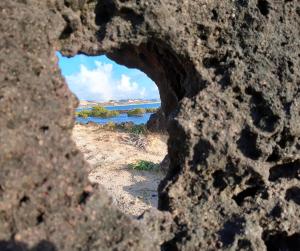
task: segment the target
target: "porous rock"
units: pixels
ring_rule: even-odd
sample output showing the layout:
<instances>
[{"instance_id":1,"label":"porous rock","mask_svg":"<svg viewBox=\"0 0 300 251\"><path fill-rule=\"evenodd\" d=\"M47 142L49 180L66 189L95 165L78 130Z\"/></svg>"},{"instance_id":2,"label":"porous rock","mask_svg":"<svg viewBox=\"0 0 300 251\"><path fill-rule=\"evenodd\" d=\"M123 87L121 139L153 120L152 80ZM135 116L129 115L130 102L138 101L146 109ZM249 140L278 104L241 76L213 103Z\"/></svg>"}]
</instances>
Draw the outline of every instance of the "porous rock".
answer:
<instances>
[{"instance_id":1,"label":"porous rock","mask_svg":"<svg viewBox=\"0 0 300 251\"><path fill-rule=\"evenodd\" d=\"M151 132L165 133L167 132L168 118L167 118L162 110L162 109L159 108L155 113L151 114L151 115L146 125L148 130ZM171 118L169 119L170 121L171 119Z\"/></svg>"},{"instance_id":2,"label":"porous rock","mask_svg":"<svg viewBox=\"0 0 300 251\"><path fill-rule=\"evenodd\" d=\"M300 241L299 176L300 164L299 119L300 98L299 53L300 1L242 0L231 1L181 0L67 0L5 0L0 2L1 21L0 26L0 205L0 250L125 250L295 250ZM77 101L66 86L57 65L56 49L69 56L81 53L89 55L106 55L118 63L144 71L158 85L164 113L173 118L168 124L170 167L166 177L159 187L159 209L169 215L174 227L165 229L174 233L164 235L163 241L159 239L157 224L150 228L137 223L114 208L104 190L91 185L87 178L87 165L71 139L71 131L74 124L74 111Z\"/></svg>"}]
</instances>

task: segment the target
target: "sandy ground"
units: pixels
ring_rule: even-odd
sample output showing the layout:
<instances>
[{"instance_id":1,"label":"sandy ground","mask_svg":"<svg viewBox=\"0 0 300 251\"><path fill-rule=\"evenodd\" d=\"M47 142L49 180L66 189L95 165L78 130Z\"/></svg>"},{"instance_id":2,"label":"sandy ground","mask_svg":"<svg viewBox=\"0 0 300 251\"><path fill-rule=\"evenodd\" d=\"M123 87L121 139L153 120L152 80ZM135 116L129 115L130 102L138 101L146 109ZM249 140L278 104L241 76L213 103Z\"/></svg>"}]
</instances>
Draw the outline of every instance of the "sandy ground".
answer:
<instances>
[{"instance_id":1,"label":"sandy ground","mask_svg":"<svg viewBox=\"0 0 300 251\"><path fill-rule=\"evenodd\" d=\"M86 160L91 164L91 169L89 175L91 181L101 184L106 188L113 198L115 204L124 212L129 215L138 216L146 210L152 207L157 207L157 188L159 183L164 176L163 172L157 171L141 171L129 169L128 165L138 160L144 160L151 161L155 163L160 163L167 153L167 147L166 145L167 137L162 135L154 134L146 136L135 136L128 133L121 132L107 131L94 125L76 125L73 131L73 137L79 148L84 153Z\"/></svg>"}]
</instances>

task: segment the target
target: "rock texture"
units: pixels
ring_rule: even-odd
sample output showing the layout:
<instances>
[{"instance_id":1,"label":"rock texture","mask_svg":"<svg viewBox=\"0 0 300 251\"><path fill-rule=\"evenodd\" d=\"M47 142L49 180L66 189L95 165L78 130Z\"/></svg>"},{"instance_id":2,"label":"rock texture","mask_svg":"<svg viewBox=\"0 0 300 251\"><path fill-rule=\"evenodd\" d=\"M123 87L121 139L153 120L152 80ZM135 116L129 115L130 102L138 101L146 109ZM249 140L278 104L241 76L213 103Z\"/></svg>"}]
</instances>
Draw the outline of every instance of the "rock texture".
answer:
<instances>
[{"instance_id":1,"label":"rock texture","mask_svg":"<svg viewBox=\"0 0 300 251\"><path fill-rule=\"evenodd\" d=\"M207 1L203 0L46 0L5 0L0 2L0 129L0 250L144 250L297 250L300 244L299 174L300 168L300 86L299 68L300 4L297 0L274 1L264 0ZM170 136L169 143L170 169L160 188L159 208L167 215L143 217L154 221L148 230L142 220L136 222L114 209L105 192L95 188L87 181L86 164L70 138L74 120L74 109L77 103L60 75L55 56L56 49L69 56L81 53L92 55L105 54L117 62L130 67L138 67L158 84L164 113L173 118L168 127ZM163 235L158 233L159 227L169 226Z\"/></svg>"},{"instance_id":2,"label":"rock texture","mask_svg":"<svg viewBox=\"0 0 300 251\"><path fill-rule=\"evenodd\" d=\"M165 173L168 173L169 168L170 164L170 158L168 154L167 154L161 162L160 165L161 170Z\"/></svg>"},{"instance_id":3,"label":"rock texture","mask_svg":"<svg viewBox=\"0 0 300 251\"><path fill-rule=\"evenodd\" d=\"M151 115L146 125L148 130L151 132L156 132L165 133L167 132L168 120L171 120L171 118L167 119L162 109L158 109L157 112Z\"/></svg>"}]
</instances>

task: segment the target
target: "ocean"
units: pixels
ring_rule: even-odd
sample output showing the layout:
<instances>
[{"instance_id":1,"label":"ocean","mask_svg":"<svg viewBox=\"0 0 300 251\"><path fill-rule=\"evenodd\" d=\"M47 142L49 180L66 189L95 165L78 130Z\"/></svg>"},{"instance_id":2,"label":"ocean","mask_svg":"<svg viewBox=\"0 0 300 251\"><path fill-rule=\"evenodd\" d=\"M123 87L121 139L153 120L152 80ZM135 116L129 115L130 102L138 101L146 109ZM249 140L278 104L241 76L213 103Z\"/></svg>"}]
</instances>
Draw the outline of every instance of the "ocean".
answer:
<instances>
[{"instance_id":1,"label":"ocean","mask_svg":"<svg viewBox=\"0 0 300 251\"><path fill-rule=\"evenodd\" d=\"M127 122L132 122L137 125L142 124L146 124L150 117L152 113L145 113L143 116L139 117L128 117L127 114L121 114L118 116L110 118L102 118L90 117L86 118L78 117L76 119L77 122L85 124L89 122L92 122L100 124L104 124L110 122L118 123ZM105 106L106 109L111 110L130 110L138 108L145 108L143 109L150 108L159 108L161 105L161 103L151 103L149 104L135 104L131 105L111 106ZM86 110L92 109L90 108L78 108L77 111Z\"/></svg>"}]
</instances>

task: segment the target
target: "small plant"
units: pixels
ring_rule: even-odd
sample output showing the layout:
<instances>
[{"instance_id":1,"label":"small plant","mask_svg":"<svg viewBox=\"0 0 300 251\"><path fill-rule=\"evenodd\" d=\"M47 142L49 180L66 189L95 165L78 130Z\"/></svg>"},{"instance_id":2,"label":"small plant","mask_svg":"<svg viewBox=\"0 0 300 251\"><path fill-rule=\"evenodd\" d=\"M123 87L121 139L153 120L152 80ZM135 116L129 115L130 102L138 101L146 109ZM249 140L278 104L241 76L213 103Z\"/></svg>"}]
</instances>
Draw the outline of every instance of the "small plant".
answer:
<instances>
[{"instance_id":1,"label":"small plant","mask_svg":"<svg viewBox=\"0 0 300 251\"><path fill-rule=\"evenodd\" d=\"M106 122L105 127L107 129L113 131L116 129L116 124L113 122L111 121L107 123Z\"/></svg>"},{"instance_id":2,"label":"small plant","mask_svg":"<svg viewBox=\"0 0 300 251\"><path fill-rule=\"evenodd\" d=\"M131 169L136 170L153 171L159 170L160 166L161 165L152 162L150 161L140 160L134 163L129 164L128 167Z\"/></svg>"},{"instance_id":3,"label":"small plant","mask_svg":"<svg viewBox=\"0 0 300 251\"><path fill-rule=\"evenodd\" d=\"M118 129L119 129L126 132L130 132L134 126L135 126L133 122L124 122L119 124L118 125Z\"/></svg>"},{"instance_id":4,"label":"small plant","mask_svg":"<svg viewBox=\"0 0 300 251\"><path fill-rule=\"evenodd\" d=\"M135 134L145 134L147 133L147 129L145 125L143 124L139 125L134 125L129 132Z\"/></svg>"},{"instance_id":5,"label":"small plant","mask_svg":"<svg viewBox=\"0 0 300 251\"><path fill-rule=\"evenodd\" d=\"M127 115L130 116L142 116L144 115L146 111L145 109L137 108L136 109L130 110L127 112Z\"/></svg>"},{"instance_id":6,"label":"small plant","mask_svg":"<svg viewBox=\"0 0 300 251\"><path fill-rule=\"evenodd\" d=\"M134 123L130 122L127 122L119 124L117 126L118 130L119 128L122 132L123 131L134 134L147 134L148 132L147 128L145 124L135 125Z\"/></svg>"}]
</instances>

